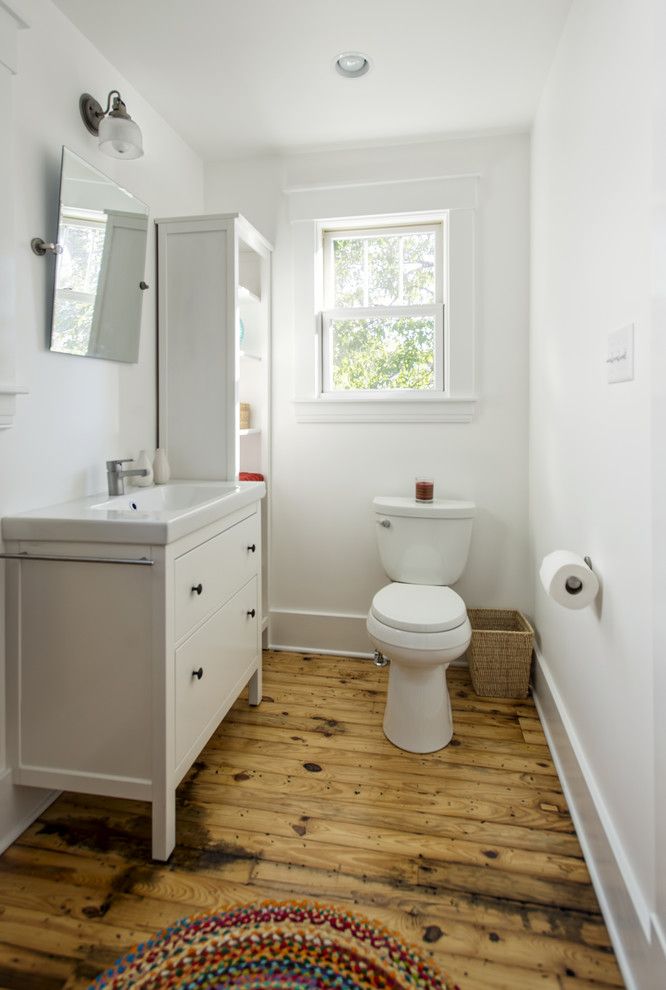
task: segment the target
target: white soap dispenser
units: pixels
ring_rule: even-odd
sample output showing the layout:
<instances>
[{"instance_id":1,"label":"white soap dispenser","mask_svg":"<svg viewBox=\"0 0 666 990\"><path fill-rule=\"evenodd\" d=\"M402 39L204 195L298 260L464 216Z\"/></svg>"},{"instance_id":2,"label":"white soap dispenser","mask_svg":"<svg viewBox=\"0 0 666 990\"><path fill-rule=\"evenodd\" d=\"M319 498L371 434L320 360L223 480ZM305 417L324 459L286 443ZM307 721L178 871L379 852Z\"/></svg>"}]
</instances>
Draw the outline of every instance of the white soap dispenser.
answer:
<instances>
[{"instance_id":1,"label":"white soap dispenser","mask_svg":"<svg viewBox=\"0 0 666 990\"><path fill-rule=\"evenodd\" d=\"M166 454L165 448L157 448L153 462L154 484L159 485L166 484L170 478L170 468Z\"/></svg>"},{"instance_id":2,"label":"white soap dispenser","mask_svg":"<svg viewBox=\"0 0 666 990\"><path fill-rule=\"evenodd\" d=\"M148 473L143 476L134 476L132 479L133 484L138 487L148 487L153 485L153 469L146 450L141 450L138 457L134 463L134 467L138 469L145 469Z\"/></svg>"}]
</instances>

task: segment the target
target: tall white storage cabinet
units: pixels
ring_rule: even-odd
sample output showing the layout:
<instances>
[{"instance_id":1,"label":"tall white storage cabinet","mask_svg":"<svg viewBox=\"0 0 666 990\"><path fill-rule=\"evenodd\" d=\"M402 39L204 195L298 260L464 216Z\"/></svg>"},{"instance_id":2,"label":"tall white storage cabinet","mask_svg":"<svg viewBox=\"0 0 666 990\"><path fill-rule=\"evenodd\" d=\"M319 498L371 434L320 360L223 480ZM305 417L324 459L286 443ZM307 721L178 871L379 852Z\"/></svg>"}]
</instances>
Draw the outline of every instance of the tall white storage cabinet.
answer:
<instances>
[{"instance_id":1,"label":"tall white storage cabinet","mask_svg":"<svg viewBox=\"0 0 666 990\"><path fill-rule=\"evenodd\" d=\"M272 246L240 213L196 217L158 219L158 414L159 446L165 447L174 479L235 480L240 471L263 474L268 492L262 504L262 588L264 640L266 644L269 603L268 574L268 545L270 508L270 367L271 264ZM250 404L250 425L240 429L239 403Z\"/></svg>"}]
</instances>

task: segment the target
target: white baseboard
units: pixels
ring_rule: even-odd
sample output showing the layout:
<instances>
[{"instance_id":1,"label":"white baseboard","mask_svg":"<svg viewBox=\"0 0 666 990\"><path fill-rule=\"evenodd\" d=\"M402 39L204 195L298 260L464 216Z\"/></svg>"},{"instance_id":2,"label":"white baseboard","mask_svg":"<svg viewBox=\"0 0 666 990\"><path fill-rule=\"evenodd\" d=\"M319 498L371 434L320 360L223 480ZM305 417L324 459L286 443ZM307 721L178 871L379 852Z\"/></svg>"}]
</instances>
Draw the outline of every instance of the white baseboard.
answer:
<instances>
[{"instance_id":1,"label":"white baseboard","mask_svg":"<svg viewBox=\"0 0 666 990\"><path fill-rule=\"evenodd\" d=\"M643 894L614 827L612 819L599 791L574 727L544 657L536 650L534 698L571 813L592 880L624 979L629 990L655 990L666 985L666 958L655 928L650 906Z\"/></svg>"},{"instance_id":2,"label":"white baseboard","mask_svg":"<svg viewBox=\"0 0 666 990\"><path fill-rule=\"evenodd\" d=\"M39 816L58 796L59 792L57 791L18 786L14 784L12 770L5 770L0 776L0 853L4 852Z\"/></svg>"},{"instance_id":3,"label":"white baseboard","mask_svg":"<svg viewBox=\"0 0 666 990\"><path fill-rule=\"evenodd\" d=\"M309 655L339 657L357 659L372 660L375 653L346 651L342 652L338 650L326 649L311 646L307 647L298 646L291 644L271 644L268 648L274 652L278 652L295 653Z\"/></svg>"},{"instance_id":4,"label":"white baseboard","mask_svg":"<svg viewBox=\"0 0 666 990\"><path fill-rule=\"evenodd\" d=\"M362 657L371 657L374 651L366 629L366 615L293 610L273 609L270 613L271 648L299 652Z\"/></svg>"}]
</instances>

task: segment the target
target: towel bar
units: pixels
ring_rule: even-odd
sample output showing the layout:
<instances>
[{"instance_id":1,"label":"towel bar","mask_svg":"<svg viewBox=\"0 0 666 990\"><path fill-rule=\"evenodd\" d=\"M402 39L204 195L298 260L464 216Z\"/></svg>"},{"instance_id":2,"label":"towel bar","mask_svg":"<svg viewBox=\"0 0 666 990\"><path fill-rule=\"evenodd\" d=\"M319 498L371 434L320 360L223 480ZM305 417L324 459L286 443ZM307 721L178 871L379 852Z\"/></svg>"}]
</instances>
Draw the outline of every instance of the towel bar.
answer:
<instances>
[{"instance_id":1,"label":"towel bar","mask_svg":"<svg viewBox=\"0 0 666 990\"><path fill-rule=\"evenodd\" d=\"M124 558L102 557L83 556L30 554L26 553L0 553L0 559L4 559L26 561L52 561L67 562L100 563L124 565L127 564L132 565L153 566L155 561L147 558Z\"/></svg>"}]
</instances>

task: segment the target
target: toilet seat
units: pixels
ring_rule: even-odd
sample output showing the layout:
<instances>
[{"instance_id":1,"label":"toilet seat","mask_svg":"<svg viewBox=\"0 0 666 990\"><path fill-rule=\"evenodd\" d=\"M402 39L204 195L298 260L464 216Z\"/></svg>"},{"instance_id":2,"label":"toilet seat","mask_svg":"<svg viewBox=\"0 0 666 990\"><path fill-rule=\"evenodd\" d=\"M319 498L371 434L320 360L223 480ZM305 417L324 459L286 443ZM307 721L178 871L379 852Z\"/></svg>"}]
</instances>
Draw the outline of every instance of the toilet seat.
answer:
<instances>
[{"instance_id":1,"label":"toilet seat","mask_svg":"<svg viewBox=\"0 0 666 990\"><path fill-rule=\"evenodd\" d=\"M435 656L439 654L443 655L456 650L456 658L467 649L471 635L471 627L467 616L458 627L441 632L425 633L397 629L383 623L370 610L366 622L366 628L371 638L384 652L391 649Z\"/></svg>"},{"instance_id":2,"label":"toilet seat","mask_svg":"<svg viewBox=\"0 0 666 990\"><path fill-rule=\"evenodd\" d=\"M420 585L395 582L386 586L376 593L372 601L371 614L383 626L402 632L424 635L448 632L462 626L467 620L465 603L459 595L449 587L434 585Z\"/></svg>"}]
</instances>

